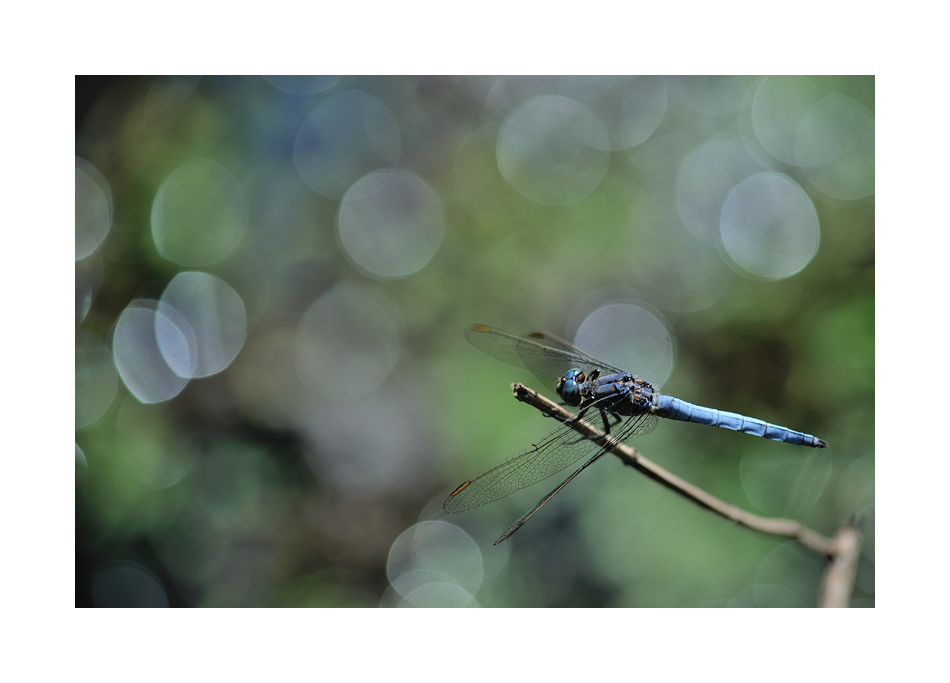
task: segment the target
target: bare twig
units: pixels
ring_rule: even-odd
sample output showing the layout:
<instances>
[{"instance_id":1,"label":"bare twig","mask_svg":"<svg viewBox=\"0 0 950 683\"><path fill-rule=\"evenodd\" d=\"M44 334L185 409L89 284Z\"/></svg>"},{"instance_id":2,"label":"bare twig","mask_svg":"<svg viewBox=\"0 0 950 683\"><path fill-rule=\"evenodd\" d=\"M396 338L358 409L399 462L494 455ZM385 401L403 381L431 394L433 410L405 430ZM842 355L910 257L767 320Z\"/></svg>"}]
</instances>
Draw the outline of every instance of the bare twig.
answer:
<instances>
[{"instance_id":1,"label":"bare twig","mask_svg":"<svg viewBox=\"0 0 950 683\"><path fill-rule=\"evenodd\" d=\"M847 606L856 566L860 537L850 524L838 531L834 539L828 538L795 520L764 517L752 514L725 502L669 472L642 456L638 450L620 442L584 421L575 419L575 415L523 384L517 383L511 385L515 397L549 416L564 422L584 437L593 441L618 457L622 462L682 496L736 524L765 533L794 539L831 560L822 583L821 606Z\"/></svg>"},{"instance_id":2,"label":"bare twig","mask_svg":"<svg viewBox=\"0 0 950 683\"><path fill-rule=\"evenodd\" d=\"M851 523L839 529L835 536L836 552L832 555L831 562L823 577L819 601L819 607L848 607L859 560L861 536Z\"/></svg>"}]
</instances>

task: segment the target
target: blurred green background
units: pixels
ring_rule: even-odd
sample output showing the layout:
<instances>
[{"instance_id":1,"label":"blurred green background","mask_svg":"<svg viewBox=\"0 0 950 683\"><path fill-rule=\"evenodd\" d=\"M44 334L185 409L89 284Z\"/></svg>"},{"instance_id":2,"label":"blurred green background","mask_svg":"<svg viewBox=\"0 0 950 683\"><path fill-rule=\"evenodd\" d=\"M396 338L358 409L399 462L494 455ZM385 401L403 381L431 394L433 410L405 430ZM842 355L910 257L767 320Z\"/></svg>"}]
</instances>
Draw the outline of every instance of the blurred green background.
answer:
<instances>
[{"instance_id":1,"label":"blurred green background","mask_svg":"<svg viewBox=\"0 0 950 683\"><path fill-rule=\"evenodd\" d=\"M608 458L589 468L507 542L492 547L494 540L566 474L469 513L445 515L441 501L463 480L540 439L553 424L511 397L510 382L521 381L554 397L531 373L498 362L467 345L461 331L475 321L519 333L548 330L688 401L757 417L822 437L831 447L817 452L710 427L665 421L635 444L647 458L726 501L758 514L796 518L828 536L852 517L866 535L852 605L874 606L874 77L193 77L76 79L76 605L210 606L813 606L825 562L795 544L732 526Z\"/></svg>"}]
</instances>

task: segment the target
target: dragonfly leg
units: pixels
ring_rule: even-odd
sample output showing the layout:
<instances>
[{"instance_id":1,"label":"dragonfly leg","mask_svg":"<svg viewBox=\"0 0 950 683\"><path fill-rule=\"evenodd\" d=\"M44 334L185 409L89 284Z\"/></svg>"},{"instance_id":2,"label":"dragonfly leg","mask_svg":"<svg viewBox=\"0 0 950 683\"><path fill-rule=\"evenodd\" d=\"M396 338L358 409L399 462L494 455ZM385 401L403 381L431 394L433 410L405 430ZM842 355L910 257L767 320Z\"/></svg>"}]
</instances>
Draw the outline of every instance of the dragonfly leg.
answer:
<instances>
[{"instance_id":1,"label":"dragonfly leg","mask_svg":"<svg viewBox=\"0 0 950 683\"><path fill-rule=\"evenodd\" d=\"M621 422L622 418L619 414L607 411L601 410L601 416L603 421L605 434L610 434L611 427L615 426ZM608 415L612 418L612 422L608 422Z\"/></svg>"},{"instance_id":2,"label":"dragonfly leg","mask_svg":"<svg viewBox=\"0 0 950 683\"><path fill-rule=\"evenodd\" d=\"M578 421L584 417L586 413L590 410L592 406L587 406L579 411L574 417L563 421L566 422L574 422ZM581 436L579 438L573 441L568 442L566 443L570 445L574 445L582 442L583 441L587 440L587 437Z\"/></svg>"},{"instance_id":3,"label":"dragonfly leg","mask_svg":"<svg viewBox=\"0 0 950 683\"><path fill-rule=\"evenodd\" d=\"M624 419L619 414L601 409L600 412L604 427L604 434L610 434L612 427L620 423ZM588 406L588 408L578 413L573 419L575 421L580 419L587 410L592 406ZM576 440L568 443L572 444L576 444L587 439L589 437L581 437Z\"/></svg>"}]
</instances>

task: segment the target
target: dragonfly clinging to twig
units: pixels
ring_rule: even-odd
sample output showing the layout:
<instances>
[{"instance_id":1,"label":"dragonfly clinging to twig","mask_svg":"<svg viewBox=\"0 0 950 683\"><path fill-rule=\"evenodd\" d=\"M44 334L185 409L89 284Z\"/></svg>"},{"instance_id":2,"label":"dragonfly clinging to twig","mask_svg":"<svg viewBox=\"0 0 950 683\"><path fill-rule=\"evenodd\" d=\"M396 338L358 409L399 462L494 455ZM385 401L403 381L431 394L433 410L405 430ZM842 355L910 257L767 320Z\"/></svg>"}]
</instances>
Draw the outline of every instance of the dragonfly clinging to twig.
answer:
<instances>
[{"instance_id":1,"label":"dragonfly clinging to twig","mask_svg":"<svg viewBox=\"0 0 950 683\"><path fill-rule=\"evenodd\" d=\"M558 337L543 332L521 337L483 325L472 325L466 329L465 336L472 345L504 362L531 370L540 377L556 379L555 390L565 404L579 408L575 421L592 415L601 417L605 431L618 443L628 441L655 428L659 417L720 427L795 445L824 448L828 443L811 435L738 414L702 407L658 392L652 384L620 369L589 356ZM584 469L606 453L605 447L592 440L579 437L569 423L564 423L551 430L537 444L493 466L459 486L446 500L443 507L447 513L459 512L490 503L557 473L593 452L593 456L505 532L496 544L506 539Z\"/></svg>"}]
</instances>

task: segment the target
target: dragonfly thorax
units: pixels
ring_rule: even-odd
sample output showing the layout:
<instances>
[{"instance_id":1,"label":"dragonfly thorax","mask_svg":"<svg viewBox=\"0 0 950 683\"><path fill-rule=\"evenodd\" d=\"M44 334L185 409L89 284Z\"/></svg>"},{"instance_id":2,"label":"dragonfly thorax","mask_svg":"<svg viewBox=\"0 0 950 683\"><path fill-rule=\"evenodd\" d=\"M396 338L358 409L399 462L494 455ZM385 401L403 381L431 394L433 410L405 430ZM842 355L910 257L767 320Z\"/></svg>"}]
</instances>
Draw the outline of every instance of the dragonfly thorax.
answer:
<instances>
[{"instance_id":1,"label":"dragonfly thorax","mask_svg":"<svg viewBox=\"0 0 950 683\"><path fill-rule=\"evenodd\" d=\"M630 416L653 412L659 395L651 384L628 373L614 373L602 376L596 368L588 377L582 370L572 369L560 378L556 387L557 393L567 405L575 407L596 406L600 410L616 414Z\"/></svg>"}]
</instances>

